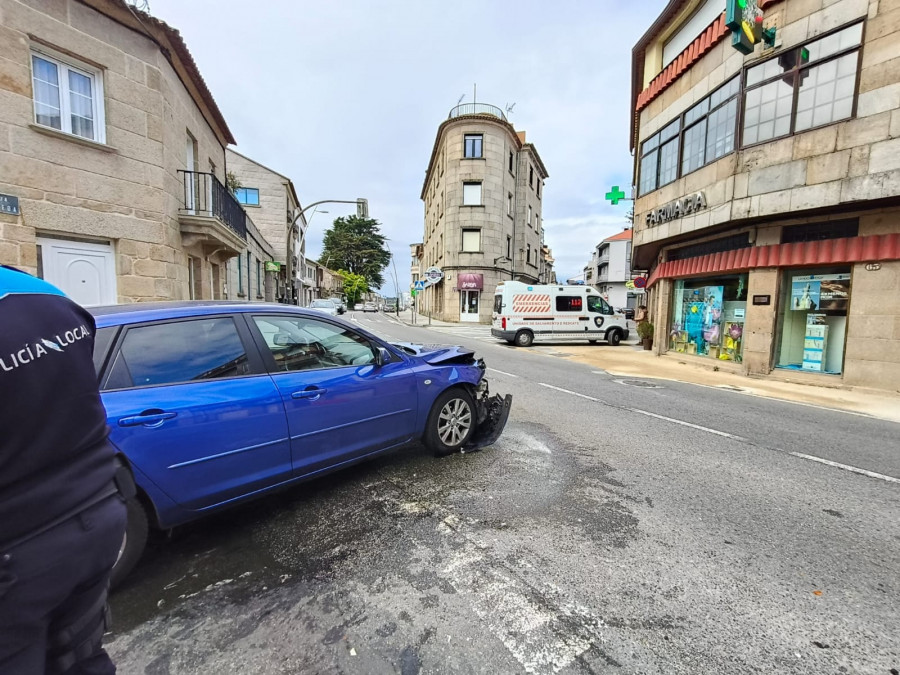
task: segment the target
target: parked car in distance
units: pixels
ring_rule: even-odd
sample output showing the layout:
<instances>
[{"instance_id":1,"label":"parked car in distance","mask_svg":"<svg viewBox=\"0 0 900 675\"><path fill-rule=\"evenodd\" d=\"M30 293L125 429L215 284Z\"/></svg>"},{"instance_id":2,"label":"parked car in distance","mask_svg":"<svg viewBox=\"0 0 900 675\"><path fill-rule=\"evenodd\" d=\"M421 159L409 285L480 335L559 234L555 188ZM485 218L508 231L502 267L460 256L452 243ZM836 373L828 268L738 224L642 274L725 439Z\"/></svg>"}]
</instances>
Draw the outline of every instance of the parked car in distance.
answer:
<instances>
[{"instance_id":1,"label":"parked car in distance","mask_svg":"<svg viewBox=\"0 0 900 675\"><path fill-rule=\"evenodd\" d=\"M634 320L635 312L634 308L617 308L616 311L618 313L624 314L625 318L629 320Z\"/></svg>"},{"instance_id":2,"label":"parked car in distance","mask_svg":"<svg viewBox=\"0 0 900 675\"><path fill-rule=\"evenodd\" d=\"M375 303L373 302L365 302L364 304L363 311L366 312L378 312L377 307Z\"/></svg>"},{"instance_id":3,"label":"parked car in distance","mask_svg":"<svg viewBox=\"0 0 900 675\"><path fill-rule=\"evenodd\" d=\"M332 316L338 316L338 310L333 301L328 299L318 299L311 302L308 307L309 309L328 314Z\"/></svg>"},{"instance_id":4,"label":"parked car in distance","mask_svg":"<svg viewBox=\"0 0 900 675\"><path fill-rule=\"evenodd\" d=\"M97 324L94 359L112 442L133 474L138 495L128 501L127 531L111 577L113 585L120 583L142 555L150 527L166 530L241 502L419 441L438 455L489 445L501 435L509 413L512 396L489 395L485 363L467 348L390 343L327 313L283 305L207 301L132 304L90 308Z\"/></svg>"},{"instance_id":5,"label":"parked car in distance","mask_svg":"<svg viewBox=\"0 0 900 675\"><path fill-rule=\"evenodd\" d=\"M364 304L362 303L357 303L353 306L354 311L363 311L364 309Z\"/></svg>"}]
</instances>

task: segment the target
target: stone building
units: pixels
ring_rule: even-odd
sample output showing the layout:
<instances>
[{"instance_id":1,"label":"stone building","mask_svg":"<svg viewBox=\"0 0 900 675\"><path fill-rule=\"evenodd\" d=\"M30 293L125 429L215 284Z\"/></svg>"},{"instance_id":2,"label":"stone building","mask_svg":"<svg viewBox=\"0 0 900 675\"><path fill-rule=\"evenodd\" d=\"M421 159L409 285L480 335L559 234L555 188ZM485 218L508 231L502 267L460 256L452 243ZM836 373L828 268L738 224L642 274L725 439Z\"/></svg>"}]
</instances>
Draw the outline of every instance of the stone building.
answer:
<instances>
[{"instance_id":1,"label":"stone building","mask_svg":"<svg viewBox=\"0 0 900 675\"><path fill-rule=\"evenodd\" d=\"M629 228L605 239L594 248L590 262L584 271L586 284L593 286L615 308L635 307L639 293L625 285L632 280L631 265L632 232Z\"/></svg>"},{"instance_id":2,"label":"stone building","mask_svg":"<svg viewBox=\"0 0 900 675\"><path fill-rule=\"evenodd\" d=\"M631 138L635 154L634 268L648 270L649 304L656 330L654 351L743 373L822 384L839 383L898 390L900 379L900 6L884 0L775 0L748 2L744 16L731 16L714 0L671 0L633 50L633 115Z\"/></svg>"},{"instance_id":3,"label":"stone building","mask_svg":"<svg viewBox=\"0 0 900 675\"><path fill-rule=\"evenodd\" d=\"M235 141L179 33L164 23L129 6L124 0L0 0L0 171L0 261L43 276L85 305L132 301L222 297L224 262L248 249L246 214L225 187L226 145Z\"/></svg>"},{"instance_id":4,"label":"stone building","mask_svg":"<svg viewBox=\"0 0 900 675\"><path fill-rule=\"evenodd\" d=\"M525 133L516 131L499 108L486 104L463 104L454 108L438 130L421 194L425 209L421 264L422 275L431 267L439 267L445 275L440 282L427 288L417 299L420 310L446 321L490 322L494 289L501 280L512 278L537 284L541 274L543 237L542 200L544 182L548 174L535 147L526 141Z\"/></svg>"},{"instance_id":5,"label":"stone building","mask_svg":"<svg viewBox=\"0 0 900 675\"><path fill-rule=\"evenodd\" d=\"M287 177L228 147L226 154L228 170L237 180L241 187L235 190L236 199L245 209L262 236L271 246L274 252L269 261L278 263L281 269L271 275L272 291L273 298L288 304L307 304L311 298L309 278L304 286L305 254L307 226L306 216L300 214L301 206L293 182ZM237 288L235 283L241 273L245 275L252 270L236 258L228 262L228 271L232 287Z\"/></svg>"}]
</instances>

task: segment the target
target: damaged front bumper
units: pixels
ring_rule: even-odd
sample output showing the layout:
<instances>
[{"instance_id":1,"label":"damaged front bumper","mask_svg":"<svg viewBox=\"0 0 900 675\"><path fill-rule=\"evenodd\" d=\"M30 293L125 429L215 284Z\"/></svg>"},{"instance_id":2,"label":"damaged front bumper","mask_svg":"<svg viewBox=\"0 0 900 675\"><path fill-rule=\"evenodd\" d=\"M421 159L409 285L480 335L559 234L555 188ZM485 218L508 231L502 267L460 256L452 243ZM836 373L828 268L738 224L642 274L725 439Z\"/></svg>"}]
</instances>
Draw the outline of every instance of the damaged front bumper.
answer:
<instances>
[{"instance_id":1,"label":"damaged front bumper","mask_svg":"<svg viewBox=\"0 0 900 675\"><path fill-rule=\"evenodd\" d=\"M474 450L491 445L499 438L503 431L507 422L511 408L512 400L511 393L505 396L489 394L487 380L483 379L478 388L476 399L476 407L477 427L463 449L468 450Z\"/></svg>"}]
</instances>

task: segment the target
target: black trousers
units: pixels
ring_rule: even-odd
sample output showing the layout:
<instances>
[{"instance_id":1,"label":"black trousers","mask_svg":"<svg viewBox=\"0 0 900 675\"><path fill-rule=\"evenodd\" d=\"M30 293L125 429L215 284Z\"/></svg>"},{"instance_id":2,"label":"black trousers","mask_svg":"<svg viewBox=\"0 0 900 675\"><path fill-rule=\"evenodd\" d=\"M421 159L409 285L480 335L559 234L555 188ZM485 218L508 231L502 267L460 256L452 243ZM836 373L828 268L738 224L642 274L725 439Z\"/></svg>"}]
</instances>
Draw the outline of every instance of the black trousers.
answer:
<instances>
[{"instance_id":1,"label":"black trousers","mask_svg":"<svg viewBox=\"0 0 900 675\"><path fill-rule=\"evenodd\" d=\"M115 673L115 667L98 640L90 640L103 619L102 597L106 591L110 573L123 539L126 521L126 508L120 497L113 495L43 533L11 549L0 551L0 675L42 675L46 673L109 675Z\"/></svg>"}]
</instances>

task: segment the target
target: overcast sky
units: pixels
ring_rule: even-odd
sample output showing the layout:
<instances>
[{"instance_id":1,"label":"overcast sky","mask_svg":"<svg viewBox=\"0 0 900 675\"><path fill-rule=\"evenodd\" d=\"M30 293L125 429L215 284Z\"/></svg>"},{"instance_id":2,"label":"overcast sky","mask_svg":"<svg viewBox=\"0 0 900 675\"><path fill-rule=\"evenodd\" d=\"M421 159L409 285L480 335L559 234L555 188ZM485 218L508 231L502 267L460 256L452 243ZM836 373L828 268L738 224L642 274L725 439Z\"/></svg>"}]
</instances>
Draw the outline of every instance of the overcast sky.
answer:
<instances>
[{"instance_id":1,"label":"overcast sky","mask_svg":"<svg viewBox=\"0 0 900 675\"><path fill-rule=\"evenodd\" d=\"M544 238L553 251L559 280L581 274L594 245L625 227L626 203L613 207L603 200L605 192L615 183L629 191L632 163L628 147L631 48L665 6L665 0L444 1L308 0L149 0L150 12L180 30L237 141L237 150L292 179L303 205L324 199L369 198L370 215L379 220L395 256L402 289L409 285L409 244L423 240L424 207L419 197L437 128L462 94L469 103L477 82L477 100L503 107L516 103L509 121L535 145L549 172L543 200ZM307 255L315 260L320 253L323 233L335 217L355 212L354 206L330 205L328 214L316 213L310 224ZM383 290L394 291L390 280Z\"/></svg>"}]
</instances>

